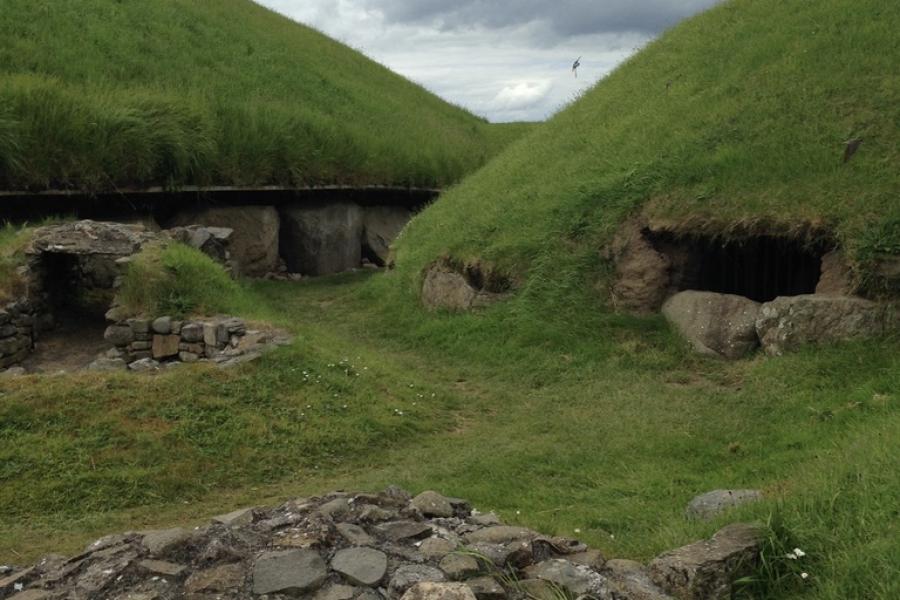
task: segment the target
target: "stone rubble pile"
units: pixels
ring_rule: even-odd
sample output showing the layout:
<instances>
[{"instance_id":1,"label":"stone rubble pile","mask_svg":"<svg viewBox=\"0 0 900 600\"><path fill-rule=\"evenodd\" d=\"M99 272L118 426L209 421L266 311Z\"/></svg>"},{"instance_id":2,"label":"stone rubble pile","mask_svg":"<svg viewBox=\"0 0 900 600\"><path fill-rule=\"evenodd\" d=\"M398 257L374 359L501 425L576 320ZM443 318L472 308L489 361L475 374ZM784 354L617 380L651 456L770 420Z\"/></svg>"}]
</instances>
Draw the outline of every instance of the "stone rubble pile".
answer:
<instances>
[{"instance_id":1,"label":"stone rubble pile","mask_svg":"<svg viewBox=\"0 0 900 600\"><path fill-rule=\"evenodd\" d=\"M170 600L256 599L275 600L300 597L315 600L556 600L567 598L592 598L596 600L663 600L669 598L714 600L730 598L734 579L746 575L758 559L760 540L757 530L748 525L731 525L708 539L662 555L647 567L631 561L605 559L602 554L573 539L544 536L525 528L503 525L494 514L478 514L464 501L427 491L415 497L393 486L378 494L333 493L322 497L291 500L276 508L249 508L213 518L207 525L198 528L132 532L100 538L75 557L48 556L30 568L0 570L0 598L19 600Z\"/></svg>"},{"instance_id":2,"label":"stone rubble pile","mask_svg":"<svg viewBox=\"0 0 900 600\"><path fill-rule=\"evenodd\" d=\"M225 366L231 366L258 358L267 349L290 342L289 337L282 333L248 329L243 319L227 316L222 316L209 319L180 321L168 316L163 316L155 319L134 318L112 324L105 330L104 338L116 347L98 358L91 366L91 370L118 370L127 367L134 371L150 371L159 369L162 363L192 363L209 361Z\"/></svg>"}]
</instances>

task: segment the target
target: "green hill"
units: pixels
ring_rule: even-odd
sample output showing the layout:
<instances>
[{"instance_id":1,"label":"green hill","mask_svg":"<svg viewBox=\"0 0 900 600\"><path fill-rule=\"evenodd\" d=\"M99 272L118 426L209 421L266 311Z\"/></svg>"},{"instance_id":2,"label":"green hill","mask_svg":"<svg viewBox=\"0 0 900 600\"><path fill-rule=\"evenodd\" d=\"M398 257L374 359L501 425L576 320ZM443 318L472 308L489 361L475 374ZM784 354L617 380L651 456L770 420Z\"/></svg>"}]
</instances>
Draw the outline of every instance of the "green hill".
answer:
<instances>
[{"instance_id":1,"label":"green hill","mask_svg":"<svg viewBox=\"0 0 900 600\"><path fill-rule=\"evenodd\" d=\"M437 186L452 182L480 166L522 128L492 125L440 99L344 45L247 0L156 0L149 2L102 0L67 0L60 2L5 0L0 15L0 188L72 187L90 189L167 184L257 185L262 184L385 184Z\"/></svg>"},{"instance_id":2,"label":"green hill","mask_svg":"<svg viewBox=\"0 0 900 600\"><path fill-rule=\"evenodd\" d=\"M567 273L586 278L597 275L596 254L626 217L640 212L649 219L664 220L677 229L730 236L746 233L782 233L814 227L826 230L842 243L864 277L869 262L879 253L900 254L900 50L900 4L869 0L829 0L785 3L774 0L733 0L676 27L643 50L569 107L436 203L408 231L398 253L398 265L414 288L424 266L444 254L493 263L530 285L544 278L558 283ZM858 152L844 164L846 141L862 139Z\"/></svg>"}]
</instances>

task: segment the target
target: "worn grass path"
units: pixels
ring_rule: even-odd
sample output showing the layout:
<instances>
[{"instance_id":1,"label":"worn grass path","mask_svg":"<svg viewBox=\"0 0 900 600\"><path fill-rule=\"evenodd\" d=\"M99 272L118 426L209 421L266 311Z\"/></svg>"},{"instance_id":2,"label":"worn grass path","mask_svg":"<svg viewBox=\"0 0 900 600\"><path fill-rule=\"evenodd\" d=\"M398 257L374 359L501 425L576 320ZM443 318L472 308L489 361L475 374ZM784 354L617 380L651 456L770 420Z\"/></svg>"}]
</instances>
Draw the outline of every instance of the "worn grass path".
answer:
<instances>
[{"instance_id":1,"label":"worn grass path","mask_svg":"<svg viewBox=\"0 0 900 600\"><path fill-rule=\"evenodd\" d=\"M257 316L289 326L298 336L294 345L238 372L187 369L153 378L78 376L0 382L0 503L5 507L0 528L0 562L24 563L50 551L74 552L90 539L108 532L194 522L237 507L341 488L375 489L394 482L416 491L431 488L471 499L480 510L497 509L504 518L551 533L576 534L611 555L646 560L665 549L697 539L733 518L776 519L780 545L804 547L816 588L802 583L792 565L775 559L768 581L752 597L885 598L896 596L898 583L888 575L900 552L896 520L897 477L891 466L900 447L900 343L896 340L834 347L774 360L759 358L732 364L695 359L656 320L617 323L606 317L566 340L554 334L558 324L547 318L542 341L536 331L497 331L504 307L486 318L418 315L399 305L395 316L370 309L365 274L293 284L256 283ZM696 493L727 486L762 487L773 499L709 524L689 523L680 516L687 501Z\"/></svg>"}]
</instances>

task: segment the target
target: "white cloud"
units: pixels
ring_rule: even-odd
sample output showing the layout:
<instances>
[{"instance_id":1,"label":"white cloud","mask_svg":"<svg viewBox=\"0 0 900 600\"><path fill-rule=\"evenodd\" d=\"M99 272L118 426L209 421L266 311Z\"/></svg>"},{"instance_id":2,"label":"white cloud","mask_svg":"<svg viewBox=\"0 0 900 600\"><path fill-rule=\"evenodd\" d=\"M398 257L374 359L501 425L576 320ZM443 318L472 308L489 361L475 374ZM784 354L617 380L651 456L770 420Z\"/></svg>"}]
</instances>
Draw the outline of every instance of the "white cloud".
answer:
<instances>
[{"instance_id":1,"label":"white cloud","mask_svg":"<svg viewBox=\"0 0 900 600\"><path fill-rule=\"evenodd\" d=\"M516 120L543 120L601 78L651 38L650 34L631 31L592 33L559 37L548 22L536 19L495 26L478 23L448 28L435 24L403 20L391 21L385 16L391 12L378 7L384 3L365 0L258 0L263 4L301 22L308 24L354 48L448 100L496 122ZM571 64L579 56L583 57L578 79L572 77Z\"/></svg>"}]
</instances>

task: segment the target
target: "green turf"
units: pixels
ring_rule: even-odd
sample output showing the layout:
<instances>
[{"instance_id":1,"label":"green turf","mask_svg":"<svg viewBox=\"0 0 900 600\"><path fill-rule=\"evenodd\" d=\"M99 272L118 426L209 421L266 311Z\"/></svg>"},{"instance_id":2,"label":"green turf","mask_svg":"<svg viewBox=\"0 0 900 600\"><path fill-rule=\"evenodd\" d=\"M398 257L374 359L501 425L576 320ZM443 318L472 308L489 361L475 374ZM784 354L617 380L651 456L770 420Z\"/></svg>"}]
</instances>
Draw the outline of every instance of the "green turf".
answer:
<instances>
[{"instance_id":1,"label":"green turf","mask_svg":"<svg viewBox=\"0 0 900 600\"><path fill-rule=\"evenodd\" d=\"M879 293L883 282L871 280L872 266L880 254L900 254L900 81L896 66L900 61L900 4L881 0L794 2L774 0L732 0L674 28L644 49L569 107L447 194L408 229L397 251L397 266L405 273L407 289L416 289L422 269L441 255L493 263L532 286L543 277L559 286L574 255L587 257L606 243L625 217L636 213L689 230L731 236L744 232L801 233L811 225L830 231L845 248L864 283ZM864 140L855 156L844 164L845 141L856 137Z\"/></svg>"},{"instance_id":2,"label":"green turf","mask_svg":"<svg viewBox=\"0 0 900 600\"><path fill-rule=\"evenodd\" d=\"M193 521L234 507L344 487L372 489L392 483L470 498L480 510L497 509L505 519L552 533L577 535L613 556L647 560L659 552L696 539L735 519L774 520L778 548L801 546L810 556L800 565L775 555L771 574L752 591L755 598L893 598L900 589L891 571L900 553L895 504L900 485L892 466L900 438L900 339L886 339L808 350L780 359L759 358L731 363L693 357L658 319L632 319L594 312L573 323L564 315L522 320L514 302L475 316L431 315L406 304L373 310L372 285L392 277L357 275L294 283L259 283L244 289L254 300L249 317L281 324L298 335L294 345L233 373L189 367L158 377L80 375L0 381L0 500L5 508L0 528L0 561L19 562L50 551L72 551L99 533ZM704 525L683 520L682 509L693 495L717 487L764 488L771 499ZM796 566L812 574L812 583L803 583Z\"/></svg>"},{"instance_id":3,"label":"green turf","mask_svg":"<svg viewBox=\"0 0 900 600\"><path fill-rule=\"evenodd\" d=\"M527 127L523 125L492 125L440 99L344 45L247 0L155 0L151 2L104 0L4 0L0 16L0 188L72 187L106 191L125 186L194 184L245 185L381 184L435 186L451 183L478 167Z\"/></svg>"}]
</instances>

